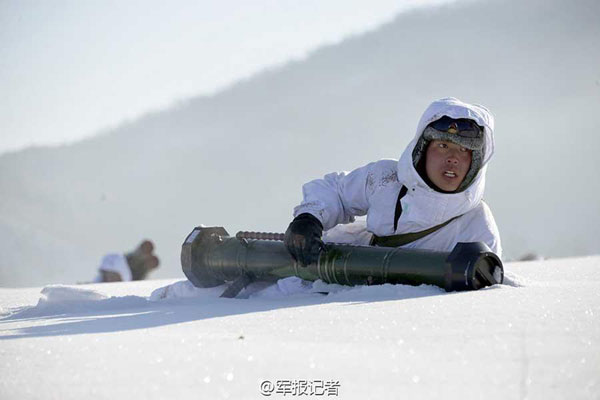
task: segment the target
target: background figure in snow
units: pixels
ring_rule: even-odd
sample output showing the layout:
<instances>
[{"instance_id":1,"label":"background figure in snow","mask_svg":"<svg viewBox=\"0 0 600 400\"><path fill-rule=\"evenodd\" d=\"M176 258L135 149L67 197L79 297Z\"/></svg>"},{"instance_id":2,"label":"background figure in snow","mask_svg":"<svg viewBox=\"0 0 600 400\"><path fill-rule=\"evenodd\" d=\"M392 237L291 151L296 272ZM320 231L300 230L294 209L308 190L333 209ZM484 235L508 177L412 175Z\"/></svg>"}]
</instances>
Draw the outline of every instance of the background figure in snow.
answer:
<instances>
[{"instance_id":1,"label":"background figure in snow","mask_svg":"<svg viewBox=\"0 0 600 400\"><path fill-rule=\"evenodd\" d=\"M98 269L98 274L93 282L110 282L140 280L145 279L149 272L159 267L159 260L157 256L153 254L154 246L152 242L144 239L134 251L124 254L111 253L104 256Z\"/></svg>"},{"instance_id":2,"label":"background figure in snow","mask_svg":"<svg viewBox=\"0 0 600 400\"><path fill-rule=\"evenodd\" d=\"M286 231L285 244L292 257L304 265L315 262L322 247L323 230L336 241L340 240L339 230L351 232L352 239L343 241L382 246L425 249L450 252L458 242L483 242L501 258L502 251L499 233L491 211L483 201L487 165L494 152L494 117L485 106L465 103L455 98L444 98L434 102L427 108L419 121L416 134L403 153L399 160L383 159L366 165L350 172L332 173L303 185L303 202L294 209L294 218ZM331 229L341 224L348 224L355 221L355 217L367 215L366 226Z\"/></svg>"}]
</instances>

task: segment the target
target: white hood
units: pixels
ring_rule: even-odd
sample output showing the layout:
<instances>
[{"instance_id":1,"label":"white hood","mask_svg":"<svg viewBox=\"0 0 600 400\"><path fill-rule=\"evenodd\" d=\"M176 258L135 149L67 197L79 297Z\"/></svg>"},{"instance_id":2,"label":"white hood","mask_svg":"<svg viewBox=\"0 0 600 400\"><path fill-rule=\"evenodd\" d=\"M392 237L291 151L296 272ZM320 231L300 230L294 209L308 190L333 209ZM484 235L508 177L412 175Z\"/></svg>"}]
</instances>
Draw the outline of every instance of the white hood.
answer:
<instances>
[{"instance_id":1,"label":"white hood","mask_svg":"<svg viewBox=\"0 0 600 400\"><path fill-rule=\"evenodd\" d=\"M433 102L424 112L418 124L415 139L412 144L411 151L427 125L439 119L443 116L448 116L455 119L459 119L464 118L474 120L479 125L484 127L485 139L485 152L483 162L484 166L489 160L494 152L494 139L493 135L494 127L494 118L490 111L485 107L481 105L465 103L456 98L448 97Z\"/></svg>"},{"instance_id":2,"label":"white hood","mask_svg":"<svg viewBox=\"0 0 600 400\"><path fill-rule=\"evenodd\" d=\"M412 216L420 218L418 225L430 227L467 212L477 206L483 198L487 165L494 152L494 139L493 135L494 119L490 111L484 106L466 103L452 97L435 100L424 112L418 124L416 135L404 151L398 163L398 180L409 189L407 202L412 203L412 207L425 208L423 212L407 213L406 217ZM470 186L465 190L459 193L440 193L429 187L420 176L413 164L412 154L417 142L428 124L440 118L445 115L457 119L464 118L471 119L484 128L484 150L482 166ZM424 218L427 222L423 221L425 210L433 206L437 209L436 215L429 218ZM415 221L407 221L408 229L413 229L413 223L418 223ZM410 196L414 199L419 201L411 201ZM424 202L423 199L430 199Z\"/></svg>"}]
</instances>

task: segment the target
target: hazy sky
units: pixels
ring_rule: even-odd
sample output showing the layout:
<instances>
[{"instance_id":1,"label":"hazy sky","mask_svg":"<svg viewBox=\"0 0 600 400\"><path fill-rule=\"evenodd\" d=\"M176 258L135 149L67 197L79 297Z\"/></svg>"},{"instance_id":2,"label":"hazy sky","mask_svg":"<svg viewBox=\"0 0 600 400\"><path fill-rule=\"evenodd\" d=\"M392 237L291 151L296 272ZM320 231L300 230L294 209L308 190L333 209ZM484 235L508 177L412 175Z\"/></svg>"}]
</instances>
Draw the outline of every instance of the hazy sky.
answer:
<instances>
[{"instance_id":1,"label":"hazy sky","mask_svg":"<svg viewBox=\"0 0 600 400\"><path fill-rule=\"evenodd\" d=\"M180 99L217 90L236 80L269 66L305 56L309 51L321 45L338 41L351 34L371 29L391 19L402 10L420 4L444 3L450 0L273 0L252 1L232 0L217 1L94 0L0 0L0 134L0 152L18 149L31 144L54 144L76 140L149 111L165 107Z\"/></svg>"}]
</instances>

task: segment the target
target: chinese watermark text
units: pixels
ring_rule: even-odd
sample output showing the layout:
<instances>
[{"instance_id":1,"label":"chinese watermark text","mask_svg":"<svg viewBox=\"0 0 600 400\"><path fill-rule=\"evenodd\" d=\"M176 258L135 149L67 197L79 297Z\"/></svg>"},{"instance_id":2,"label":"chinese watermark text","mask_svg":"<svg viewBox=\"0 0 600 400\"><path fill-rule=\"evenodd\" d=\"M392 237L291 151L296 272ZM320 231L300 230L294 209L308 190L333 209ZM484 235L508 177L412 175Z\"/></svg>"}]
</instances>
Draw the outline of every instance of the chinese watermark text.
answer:
<instances>
[{"instance_id":1,"label":"chinese watermark text","mask_svg":"<svg viewBox=\"0 0 600 400\"><path fill-rule=\"evenodd\" d=\"M338 391L340 387L339 381L329 380L288 380L285 379L281 380L272 381L266 380L261 382L260 391L263 396L270 396L273 394L281 394L285 396L338 396Z\"/></svg>"}]
</instances>

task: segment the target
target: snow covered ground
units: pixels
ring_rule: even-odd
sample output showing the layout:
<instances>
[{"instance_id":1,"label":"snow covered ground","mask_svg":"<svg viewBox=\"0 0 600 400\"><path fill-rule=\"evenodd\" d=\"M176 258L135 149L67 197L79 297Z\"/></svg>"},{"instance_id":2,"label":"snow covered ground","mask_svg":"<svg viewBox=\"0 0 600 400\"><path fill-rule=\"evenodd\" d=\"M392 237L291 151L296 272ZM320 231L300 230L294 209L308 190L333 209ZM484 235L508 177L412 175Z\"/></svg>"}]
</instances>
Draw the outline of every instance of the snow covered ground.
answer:
<instances>
[{"instance_id":1,"label":"snow covered ground","mask_svg":"<svg viewBox=\"0 0 600 400\"><path fill-rule=\"evenodd\" d=\"M128 399L247 399L276 398L406 399L435 398L478 399L599 399L600 391L600 255L594 257L506 263L507 283L473 292L447 293L436 287L393 285L348 288L320 283L311 288L292 278L237 299L218 298L224 288L196 289L186 281L157 281L18 289L0 289L0 399L72 399L93 398Z\"/></svg>"}]
</instances>

